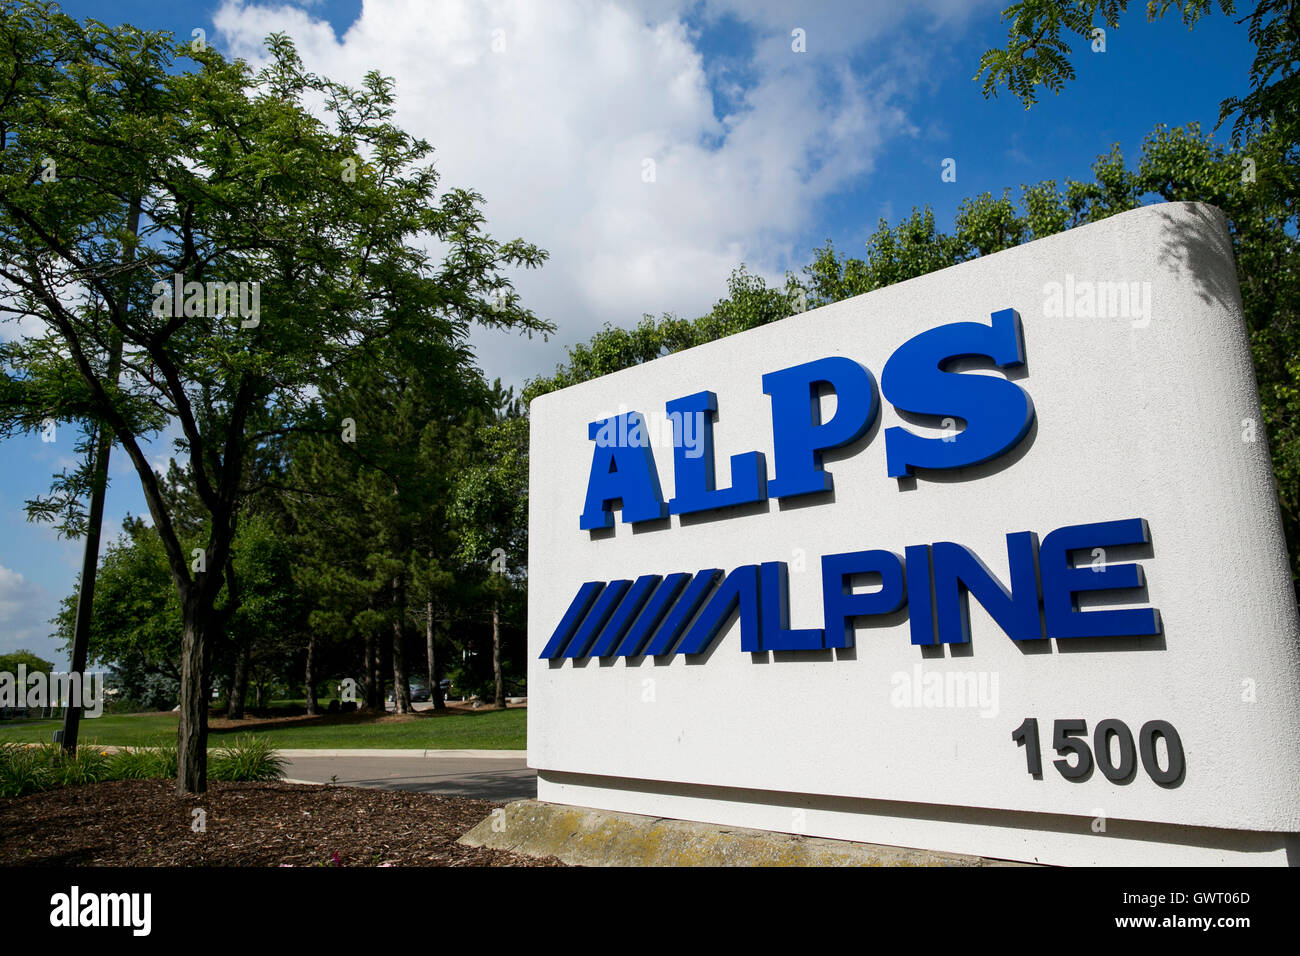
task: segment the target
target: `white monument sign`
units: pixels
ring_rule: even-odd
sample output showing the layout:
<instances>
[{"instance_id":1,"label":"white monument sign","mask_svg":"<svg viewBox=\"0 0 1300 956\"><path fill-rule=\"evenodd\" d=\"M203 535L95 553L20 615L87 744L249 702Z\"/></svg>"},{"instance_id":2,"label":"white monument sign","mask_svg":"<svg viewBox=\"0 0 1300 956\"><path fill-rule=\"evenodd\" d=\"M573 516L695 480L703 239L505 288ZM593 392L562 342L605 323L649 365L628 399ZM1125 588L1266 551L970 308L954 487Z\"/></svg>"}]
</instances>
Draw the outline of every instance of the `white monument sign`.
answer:
<instances>
[{"instance_id":1,"label":"white monument sign","mask_svg":"<svg viewBox=\"0 0 1300 956\"><path fill-rule=\"evenodd\" d=\"M1300 850L1300 630L1226 224L1214 208L1169 203L1135 211L796 316L538 398L531 407L528 755L544 801L836 838L1051 863L1296 863Z\"/></svg>"}]
</instances>

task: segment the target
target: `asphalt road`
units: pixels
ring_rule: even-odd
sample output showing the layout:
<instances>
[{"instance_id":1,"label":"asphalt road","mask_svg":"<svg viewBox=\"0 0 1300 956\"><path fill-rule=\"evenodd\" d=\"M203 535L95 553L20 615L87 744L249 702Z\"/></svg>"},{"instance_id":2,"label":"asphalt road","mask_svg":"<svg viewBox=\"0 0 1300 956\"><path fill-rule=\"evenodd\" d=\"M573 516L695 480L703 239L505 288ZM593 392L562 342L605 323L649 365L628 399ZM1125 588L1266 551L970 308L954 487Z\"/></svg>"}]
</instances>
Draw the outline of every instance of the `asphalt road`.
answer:
<instances>
[{"instance_id":1,"label":"asphalt road","mask_svg":"<svg viewBox=\"0 0 1300 956\"><path fill-rule=\"evenodd\" d=\"M286 778L301 781L439 793L503 802L521 799L535 799L537 795L536 772L527 768L525 758L512 751L506 756L486 755L481 751L455 751L426 756L421 751L395 751L380 756L369 750L360 754L335 751L309 754L304 751L282 751L288 762L285 771Z\"/></svg>"}]
</instances>

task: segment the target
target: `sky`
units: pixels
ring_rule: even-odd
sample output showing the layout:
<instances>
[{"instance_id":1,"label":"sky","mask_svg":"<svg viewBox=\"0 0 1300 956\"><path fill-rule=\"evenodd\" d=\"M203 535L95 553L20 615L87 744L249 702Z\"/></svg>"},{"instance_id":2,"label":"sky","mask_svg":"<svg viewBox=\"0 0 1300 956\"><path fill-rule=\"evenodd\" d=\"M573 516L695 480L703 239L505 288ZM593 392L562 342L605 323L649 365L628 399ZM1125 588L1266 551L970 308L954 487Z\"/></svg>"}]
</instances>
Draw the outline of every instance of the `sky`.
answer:
<instances>
[{"instance_id":1,"label":"sky","mask_svg":"<svg viewBox=\"0 0 1300 956\"><path fill-rule=\"evenodd\" d=\"M66 0L64 13L199 38L226 55L260 63L268 33L288 33L311 71L354 85L371 69L395 78L398 124L431 143L442 186L470 188L483 195L488 232L499 240L520 237L550 252L542 269L510 274L524 305L558 328L548 342L500 332L477 332L472 340L484 374L515 386L553 371L566 349L607 324L630 326L647 313L697 317L726 293L726 276L740 264L774 282L810 263L814 249L831 239L840 253L857 256L882 217L893 223L916 207L932 206L939 229L949 231L962 198L1052 179L1088 179L1092 161L1117 143L1131 162L1155 124L1215 126L1220 100L1247 92L1252 49L1243 27L1216 13L1188 30L1174 16L1149 24L1138 0L1099 53L1075 42L1076 80L1028 110L1007 93L987 100L974 78L982 52L1005 44L1004 0L862 0L850 3L766 0L306 0L298 3ZM10 439L0 449L0 653L25 647L63 667L67 659L48 622L76 584L82 545L26 520L23 502L48 490L50 475L75 463L75 430L61 425L49 442L37 434ZM116 538L125 515L146 513L136 474L119 449L113 457L105 520L105 541ZM171 449L165 434L150 449L161 469ZM956 182L941 179L945 159L956 161ZM18 334L0 323L0 339Z\"/></svg>"}]
</instances>

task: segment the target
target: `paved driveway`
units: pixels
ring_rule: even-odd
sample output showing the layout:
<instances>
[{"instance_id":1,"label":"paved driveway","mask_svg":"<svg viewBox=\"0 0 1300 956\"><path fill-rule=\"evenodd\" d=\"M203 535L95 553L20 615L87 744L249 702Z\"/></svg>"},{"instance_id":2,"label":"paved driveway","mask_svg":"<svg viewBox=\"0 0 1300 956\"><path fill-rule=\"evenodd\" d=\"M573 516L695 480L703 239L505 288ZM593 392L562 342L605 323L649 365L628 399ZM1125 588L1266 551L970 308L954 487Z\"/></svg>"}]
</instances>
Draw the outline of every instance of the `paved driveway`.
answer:
<instances>
[{"instance_id":1,"label":"paved driveway","mask_svg":"<svg viewBox=\"0 0 1300 956\"><path fill-rule=\"evenodd\" d=\"M524 753L519 751L439 751L393 750L331 751L285 750L280 753L287 759L286 778L299 781L429 792L504 802L520 799L535 799L537 795L536 772L527 768Z\"/></svg>"}]
</instances>

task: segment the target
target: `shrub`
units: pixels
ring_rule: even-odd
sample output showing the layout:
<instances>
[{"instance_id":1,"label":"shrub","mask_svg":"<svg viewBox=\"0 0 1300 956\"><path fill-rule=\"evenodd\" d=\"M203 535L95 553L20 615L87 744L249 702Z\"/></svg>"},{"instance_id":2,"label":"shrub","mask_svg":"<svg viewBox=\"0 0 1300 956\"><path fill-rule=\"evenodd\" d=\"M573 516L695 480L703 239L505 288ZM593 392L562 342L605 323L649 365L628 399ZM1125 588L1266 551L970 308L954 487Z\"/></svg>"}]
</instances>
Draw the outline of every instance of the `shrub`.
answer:
<instances>
[{"instance_id":1,"label":"shrub","mask_svg":"<svg viewBox=\"0 0 1300 956\"><path fill-rule=\"evenodd\" d=\"M12 797L63 786L71 786L117 779L173 779L177 773L178 755L176 743L160 743L154 746L124 748L111 755L93 745L80 746L70 757L56 744L27 745L15 743L0 744L0 797ZM238 738L230 745L214 750L208 760L208 779L216 781L271 781L283 778L286 761L266 740L249 736Z\"/></svg>"},{"instance_id":2,"label":"shrub","mask_svg":"<svg viewBox=\"0 0 1300 956\"><path fill-rule=\"evenodd\" d=\"M156 765L156 769L152 776L163 779L169 779L177 777L179 759L178 750L178 743L176 739L172 738L167 740L158 740L154 742L152 751Z\"/></svg>"},{"instance_id":3,"label":"shrub","mask_svg":"<svg viewBox=\"0 0 1300 956\"><path fill-rule=\"evenodd\" d=\"M180 696L179 681L172 677L150 672L140 673L136 668L124 668L118 678L122 697L132 702L132 708L137 710L168 711L178 702Z\"/></svg>"},{"instance_id":4,"label":"shrub","mask_svg":"<svg viewBox=\"0 0 1300 956\"><path fill-rule=\"evenodd\" d=\"M81 745L70 757L56 744L25 745L14 743L0 744L0 797L12 797L62 786L72 786L118 779L170 779L176 777L178 761L176 743L164 744L152 747L124 748L111 755L95 745Z\"/></svg>"},{"instance_id":5,"label":"shrub","mask_svg":"<svg viewBox=\"0 0 1300 956\"><path fill-rule=\"evenodd\" d=\"M0 797L13 797L47 789L53 785L47 756L42 747L31 747L15 743L0 744Z\"/></svg>"},{"instance_id":6,"label":"shrub","mask_svg":"<svg viewBox=\"0 0 1300 956\"><path fill-rule=\"evenodd\" d=\"M110 763L110 779L165 779L174 775L174 770L168 774L167 769L169 761L167 751L148 748L123 748L112 757ZM174 756L170 762L174 763Z\"/></svg>"},{"instance_id":7,"label":"shrub","mask_svg":"<svg viewBox=\"0 0 1300 956\"><path fill-rule=\"evenodd\" d=\"M46 754L53 785L58 786L78 785L112 779L110 771L110 760L107 754L93 745L77 747L71 755L66 754L56 745L41 745L49 748Z\"/></svg>"},{"instance_id":8,"label":"shrub","mask_svg":"<svg viewBox=\"0 0 1300 956\"><path fill-rule=\"evenodd\" d=\"M268 741L250 736L240 736L233 744L216 749L209 757L207 775L210 780L231 782L242 781L271 781L281 779L284 775L285 758L281 757Z\"/></svg>"}]
</instances>

